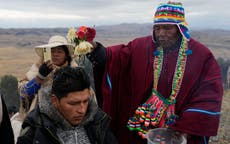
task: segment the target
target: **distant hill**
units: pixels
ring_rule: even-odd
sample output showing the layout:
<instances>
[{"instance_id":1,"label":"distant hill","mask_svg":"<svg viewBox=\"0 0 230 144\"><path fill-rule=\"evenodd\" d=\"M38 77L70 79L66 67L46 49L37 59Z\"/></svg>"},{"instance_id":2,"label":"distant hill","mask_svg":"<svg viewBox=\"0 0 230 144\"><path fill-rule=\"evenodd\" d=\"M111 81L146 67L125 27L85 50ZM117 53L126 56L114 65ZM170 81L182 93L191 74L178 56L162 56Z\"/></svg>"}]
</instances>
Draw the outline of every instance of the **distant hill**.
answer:
<instances>
[{"instance_id":1,"label":"distant hill","mask_svg":"<svg viewBox=\"0 0 230 144\"><path fill-rule=\"evenodd\" d=\"M33 28L35 29L0 29L0 47L25 47L30 48L35 46L38 45L46 43L49 37L53 35L61 35L66 36L67 32L68 32L68 28L41 28L43 29L37 28ZM113 44L118 43L127 42L132 39L136 37L137 37L150 34L150 31L152 26L148 24L119 24L121 25L100 26L96 27L97 32L96 39L96 40L100 41L105 45Z\"/></svg>"},{"instance_id":2,"label":"distant hill","mask_svg":"<svg viewBox=\"0 0 230 144\"><path fill-rule=\"evenodd\" d=\"M32 48L35 46L47 43L49 37L56 34L66 36L68 28L36 28L32 29L0 29L0 48L4 47L27 48ZM97 26L96 29L97 31L96 40L101 42L106 46L115 44L126 43L134 38L151 34L152 24L132 24L124 23L124 24L104 26ZM210 48L214 53L216 57L220 57L229 58L230 52L230 31L218 30L192 30L191 33L192 37L201 42Z\"/></svg>"},{"instance_id":3,"label":"distant hill","mask_svg":"<svg viewBox=\"0 0 230 144\"><path fill-rule=\"evenodd\" d=\"M192 31L191 33L192 37L201 42L211 49L216 56L217 57L221 57L225 58L230 59L230 31L218 30L202 30L200 31Z\"/></svg>"},{"instance_id":4,"label":"distant hill","mask_svg":"<svg viewBox=\"0 0 230 144\"><path fill-rule=\"evenodd\" d=\"M0 29L0 48L2 47L6 47L25 48L33 48L34 46L42 44L47 43L47 41L50 36L58 34L63 35L67 32L67 29L60 28L48 29L39 29L35 28L37 29Z\"/></svg>"}]
</instances>

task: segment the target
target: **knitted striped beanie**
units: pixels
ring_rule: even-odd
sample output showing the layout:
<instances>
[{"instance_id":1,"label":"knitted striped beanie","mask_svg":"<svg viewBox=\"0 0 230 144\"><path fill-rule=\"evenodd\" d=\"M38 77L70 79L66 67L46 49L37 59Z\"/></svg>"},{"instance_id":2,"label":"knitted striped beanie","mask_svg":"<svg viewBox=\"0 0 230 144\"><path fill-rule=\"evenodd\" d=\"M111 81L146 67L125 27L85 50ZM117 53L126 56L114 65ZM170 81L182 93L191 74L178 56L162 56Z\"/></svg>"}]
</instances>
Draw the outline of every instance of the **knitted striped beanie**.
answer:
<instances>
[{"instance_id":1,"label":"knitted striped beanie","mask_svg":"<svg viewBox=\"0 0 230 144\"><path fill-rule=\"evenodd\" d=\"M169 2L166 4L160 4L157 9L154 16L154 25L163 24L173 24L177 25L180 31L180 32L185 39L189 41L190 39L190 35L188 25L186 21L185 20L184 8L182 7L182 3L178 2Z\"/></svg>"}]
</instances>

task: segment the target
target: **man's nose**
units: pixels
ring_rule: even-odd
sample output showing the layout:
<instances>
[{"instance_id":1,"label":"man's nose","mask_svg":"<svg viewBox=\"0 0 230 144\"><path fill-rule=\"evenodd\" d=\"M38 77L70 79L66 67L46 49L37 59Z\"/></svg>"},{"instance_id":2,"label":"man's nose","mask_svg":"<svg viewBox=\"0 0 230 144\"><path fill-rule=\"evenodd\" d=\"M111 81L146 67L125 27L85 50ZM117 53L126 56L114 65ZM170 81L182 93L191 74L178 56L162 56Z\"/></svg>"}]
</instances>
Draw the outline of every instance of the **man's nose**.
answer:
<instances>
[{"instance_id":1,"label":"man's nose","mask_svg":"<svg viewBox=\"0 0 230 144\"><path fill-rule=\"evenodd\" d=\"M77 111L80 113L85 113L86 109L86 108L85 104L81 103L80 106L79 106Z\"/></svg>"},{"instance_id":2,"label":"man's nose","mask_svg":"<svg viewBox=\"0 0 230 144\"><path fill-rule=\"evenodd\" d=\"M166 34L166 30L162 28L160 28L158 32L159 32L159 36L164 36Z\"/></svg>"}]
</instances>

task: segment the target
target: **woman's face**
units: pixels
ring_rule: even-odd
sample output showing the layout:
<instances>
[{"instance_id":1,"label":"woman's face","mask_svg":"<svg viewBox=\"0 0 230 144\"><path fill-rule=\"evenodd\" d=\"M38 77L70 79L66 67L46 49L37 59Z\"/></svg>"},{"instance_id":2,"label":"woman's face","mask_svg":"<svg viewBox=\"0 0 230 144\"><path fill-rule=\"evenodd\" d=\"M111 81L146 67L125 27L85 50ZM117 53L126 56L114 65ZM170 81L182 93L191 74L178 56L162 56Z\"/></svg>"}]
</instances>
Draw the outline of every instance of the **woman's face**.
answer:
<instances>
[{"instance_id":1,"label":"woman's face","mask_svg":"<svg viewBox=\"0 0 230 144\"><path fill-rule=\"evenodd\" d=\"M63 65L65 63L67 55L66 54L63 47L62 46L58 46L60 47L51 48L51 51L52 61L54 65L59 66Z\"/></svg>"}]
</instances>

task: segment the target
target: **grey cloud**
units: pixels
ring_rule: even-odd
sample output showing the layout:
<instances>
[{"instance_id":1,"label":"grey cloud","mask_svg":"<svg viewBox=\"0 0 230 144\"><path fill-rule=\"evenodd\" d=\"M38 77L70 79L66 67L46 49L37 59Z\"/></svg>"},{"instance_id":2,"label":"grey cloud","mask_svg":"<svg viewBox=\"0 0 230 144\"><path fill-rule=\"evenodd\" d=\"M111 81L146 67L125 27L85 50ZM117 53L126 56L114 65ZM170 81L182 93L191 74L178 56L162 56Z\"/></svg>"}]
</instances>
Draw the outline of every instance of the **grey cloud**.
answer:
<instances>
[{"instance_id":1,"label":"grey cloud","mask_svg":"<svg viewBox=\"0 0 230 144\"><path fill-rule=\"evenodd\" d=\"M70 0L66 1L62 0L10 0L6 1L4 0L0 0L0 10L12 10L27 13L32 13L44 15L48 14L53 15L62 15L55 20L57 24L69 26L75 23L80 24L106 24L131 23L135 22L140 23L152 22L153 15L157 5L163 2L167 2L168 0L106 0ZM215 23L221 24L222 21L226 25L230 25L229 19L230 15L230 12L228 7L230 2L229 0L188 0L181 0L184 6L186 14L186 18L190 25L206 25L205 22L209 22L210 24L215 26ZM17 19L13 20L9 20L1 17L1 22L0 27L4 27L4 23L8 23L7 25L16 25L18 24L31 23L27 25L32 25L37 26L42 17L38 18L34 17L33 20L23 21L22 20L17 23ZM63 15L70 16L74 17L75 15L85 17L81 19L66 19L61 23ZM55 25L54 19L46 18L47 26Z\"/></svg>"}]
</instances>

